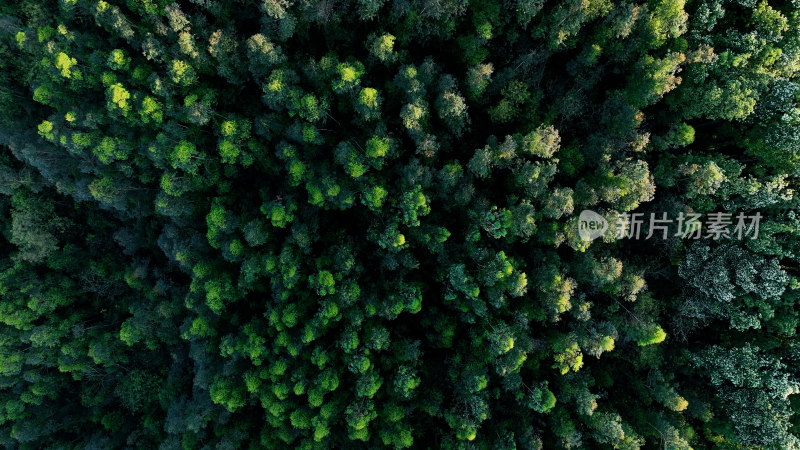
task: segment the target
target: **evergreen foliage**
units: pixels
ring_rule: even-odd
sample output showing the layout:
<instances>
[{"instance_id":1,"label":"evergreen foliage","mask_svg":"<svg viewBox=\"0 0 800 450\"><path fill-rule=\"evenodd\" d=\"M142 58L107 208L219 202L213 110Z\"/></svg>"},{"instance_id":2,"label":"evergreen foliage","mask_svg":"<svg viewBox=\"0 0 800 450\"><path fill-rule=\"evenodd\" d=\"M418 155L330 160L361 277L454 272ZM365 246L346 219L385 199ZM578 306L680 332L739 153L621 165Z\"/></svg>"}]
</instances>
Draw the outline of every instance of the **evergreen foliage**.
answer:
<instances>
[{"instance_id":1,"label":"evergreen foliage","mask_svg":"<svg viewBox=\"0 0 800 450\"><path fill-rule=\"evenodd\" d=\"M539 449L543 448L800 449L800 196L800 2L768 0L559 0L327 0L246 2L231 0L25 0L0 2L0 441L3 448L424 448ZM725 212L763 215L756 239L580 239L576 220L588 208L610 219L631 212L665 211L672 217Z\"/></svg>"}]
</instances>

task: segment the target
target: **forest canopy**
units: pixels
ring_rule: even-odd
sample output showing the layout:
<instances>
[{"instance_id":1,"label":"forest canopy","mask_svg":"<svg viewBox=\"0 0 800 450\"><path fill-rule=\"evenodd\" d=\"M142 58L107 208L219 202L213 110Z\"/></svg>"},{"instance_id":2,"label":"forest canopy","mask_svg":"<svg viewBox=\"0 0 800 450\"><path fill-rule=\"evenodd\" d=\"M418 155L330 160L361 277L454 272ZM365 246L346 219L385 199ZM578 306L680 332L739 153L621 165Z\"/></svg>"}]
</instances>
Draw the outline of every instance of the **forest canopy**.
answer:
<instances>
[{"instance_id":1,"label":"forest canopy","mask_svg":"<svg viewBox=\"0 0 800 450\"><path fill-rule=\"evenodd\" d=\"M0 446L12 449L68 448L251 449L305 448L622 449L800 449L800 203L800 2L769 0L146 0L4 0L0 10Z\"/></svg>"}]
</instances>

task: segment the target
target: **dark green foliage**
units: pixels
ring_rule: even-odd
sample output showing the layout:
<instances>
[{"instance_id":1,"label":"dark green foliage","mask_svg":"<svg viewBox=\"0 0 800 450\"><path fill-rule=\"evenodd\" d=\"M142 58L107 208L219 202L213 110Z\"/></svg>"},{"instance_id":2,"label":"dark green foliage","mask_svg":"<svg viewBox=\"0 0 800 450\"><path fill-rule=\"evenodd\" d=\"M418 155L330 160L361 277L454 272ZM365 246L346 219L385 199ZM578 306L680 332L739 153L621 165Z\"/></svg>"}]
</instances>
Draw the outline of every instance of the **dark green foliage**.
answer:
<instances>
[{"instance_id":1,"label":"dark green foliage","mask_svg":"<svg viewBox=\"0 0 800 450\"><path fill-rule=\"evenodd\" d=\"M305 2L25 0L0 4L0 443L5 448L532 448L729 448L798 449L800 285L800 185L800 5L769 0L538 1L310 0ZM577 216L588 208L612 220L624 213L761 213L760 236L744 240L684 239L582 240Z\"/></svg>"}]
</instances>

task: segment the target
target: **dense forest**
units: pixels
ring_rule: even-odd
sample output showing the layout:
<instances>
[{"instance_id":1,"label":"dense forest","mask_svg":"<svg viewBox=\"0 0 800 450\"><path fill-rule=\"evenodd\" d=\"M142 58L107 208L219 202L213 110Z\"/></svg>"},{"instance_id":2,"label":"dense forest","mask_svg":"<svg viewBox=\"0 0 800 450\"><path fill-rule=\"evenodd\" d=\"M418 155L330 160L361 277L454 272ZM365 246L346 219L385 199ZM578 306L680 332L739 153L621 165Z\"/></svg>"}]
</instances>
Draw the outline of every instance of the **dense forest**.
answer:
<instances>
[{"instance_id":1,"label":"dense forest","mask_svg":"<svg viewBox=\"0 0 800 450\"><path fill-rule=\"evenodd\" d=\"M800 185L800 1L750 0L84 0L0 0L0 446L11 449L277 449L281 448L646 449L800 449Z\"/></svg>"}]
</instances>

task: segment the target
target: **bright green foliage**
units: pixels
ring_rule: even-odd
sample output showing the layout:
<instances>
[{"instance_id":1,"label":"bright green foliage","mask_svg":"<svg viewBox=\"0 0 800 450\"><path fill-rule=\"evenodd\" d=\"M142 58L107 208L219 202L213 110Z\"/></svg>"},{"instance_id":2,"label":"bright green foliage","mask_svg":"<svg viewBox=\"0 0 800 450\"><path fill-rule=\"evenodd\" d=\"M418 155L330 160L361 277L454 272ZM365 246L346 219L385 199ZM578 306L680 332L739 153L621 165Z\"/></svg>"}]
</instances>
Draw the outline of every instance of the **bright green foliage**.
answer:
<instances>
[{"instance_id":1,"label":"bright green foliage","mask_svg":"<svg viewBox=\"0 0 800 450\"><path fill-rule=\"evenodd\" d=\"M357 103L355 106L356 110L363 116L365 120L371 120L378 119L382 113L380 111L382 102L380 94L375 88L365 87L360 90Z\"/></svg>"},{"instance_id":2,"label":"bright green foliage","mask_svg":"<svg viewBox=\"0 0 800 450\"><path fill-rule=\"evenodd\" d=\"M187 62L179 60L173 60L169 70L170 77L173 82L181 86L188 86L192 84L196 81L196 74L194 70Z\"/></svg>"},{"instance_id":3,"label":"bright green foliage","mask_svg":"<svg viewBox=\"0 0 800 450\"><path fill-rule=\"evenodd\" d=\"M334 276L328 271L320 271L315 277L313 276L309 278L309 283L316 287L316 291L318 295L323 296L336 293L335 287L335 283Z\"/></svg>"},{"instance_id":4,"label":"bright green foliage","mask_svg":"<svg viewBox=\"0 0 800 450\"><path fill-rule=\"evenodd\" d=\"M373 186L366 192L364 196L366 205L371 208L377 210L381 207L388 193L383 187L379 186Z\"/></svg>"},{"instance_id":5,"label":"bright green foliage","mask_svg":"<svg viewBox=\"0 0 800 450\"><path fill-rule=\"evenodd\" d=\"M383 62L390 62L395 59L396 55L394 51L394 47L396 39L394 35L386 33L379 36L375 36L369 49L371 54Z\"/></svg>"},{"instance_id":6,"label":"bright green foliage","mask_svg":"<svg viewBox=\"0 0 800 450\"><path fill-rule=\"evenodd\" d=\"M666 339L667 335L661 327L654 324L650 324L650 325L641 330L639 337L636 339L638 345L644 346L661 343Z\"/></svg>"},{"instance_id":7,"label":"bright green foliage","mask_svg":"<svg viewBox=\"0 0 800 450\"><path fill-rule=\"evenodd\" d=\"M161 105L153 98L149 96L145 96L142 100L139 112L142 122L146 124L148 123L161 124L163 120L163 113Z\"/></svg>"},{"instance_id":8,"label":"bright green foliage","mask_svg":"<svg viewBox=\"0 0 800 450\"><path fill-rule=\"evenodd\" d=\"M107 64L111 69L119 71L126 71L129 67L131 58L127 56L123 50L119 49L114 49L109 55L108 59Z\"/></svg>"},{"instance_id":9,"label":"bright green foliage","mask_svg":"<svg viewBox=\"0 0 800 450\"><path fill-rule=\"evenodd\" d=\"M583 365L583 355L577 343L568 338L558 342L553 347L555 363L553 367L558 370L559 370L562 375L565 374L571 370L577 372Z\"/></svg>"},{"instance_id":10,"label":"bright green foliage","mask_svg":"<svg viewBox=\"0 0 800 450\"><path fill-rule=\"evenodd\" d=\"M124 88L122 84L118 83L115 83L106 90L107 106L110 111L119 111L126 114L130 109L128 101L131 97L130 92Z\"/></svg>"},{"instance_id":11,"label":"bright green foliage","mask_svg":"<svg viewBox=\"0 0 800 450\"><path fill-rule=\"evenodd\" d=\"M63 52L59 52L56 56L55 61L55 67L61 71L61 75L65 78L71 78L72 74L72 68L77 62L75 58L72 58Z\"/></svg>"},{"instance_id":12,"label":"bright green foliage","mask_svg":"<svg viewBox=\"0 0 800 450\"><path fill-rule=\"evenodd\" d=\"M560 141L560 137L557 130L552 126L541 126L525 136L520 144L522 152L541 158L551 158L559 149Z\"/></svg>"},{"instance_id":13,"label":"bright green foliage","mask_svg":"<svg viewBox=\"0 0 800 450\"><path fill-rule=\"evenodd\" d=\"M338 93L350 92L357 88L360 83L360 78L364 72L364 66L360 63L356 62L353 64L341 63L336 66L336 70L337 76L334 80L332 86L333 90Z\"/></svg>"},{"instance_id":14,"label":"bright green foliage","mask_svg":"<svg viewBox=\"0 0 800 450\"><path fill-rule=\"evenodd\" d=\"M388 154L389 150L389 138L373 137L366 142L366 156L370 158L383 158Z\"/></svg>"},{"instance_id":15,"label":"bright green foliage","mask_svg":"<svg viewBox=\"0 0 800 450\"><path fill-rule=\"evenodd\" d=\"M37 126L39 135L48 140L54 140L55 136L53 132L53 126L52 122L45 120Z\"/></svg>"},{"instance_id":16,"label":"bright green foliage","mask_svg":"<svg viewBox=\"0 0 800 450\"><path fill-rule=\"evenodd\" d=\"M222 378L218 378L211 384L209 392L214 403L224 406L227 410L232 412L244 405L245 393L241 386L235 386L232 381Z\"/></svg>"},{"instance_id":17,"label":"bright green foliage","mask_svg":"<svg viewBox=\"0 0 800 450\"><path fill-rule=\"evenodd\" d=\"M176 145L169 156L173 168L193 172L197 169L199 155L194 144L188 141L183 140Z\"/></svg>"}]
</instances>

